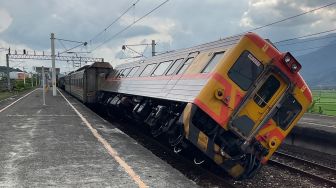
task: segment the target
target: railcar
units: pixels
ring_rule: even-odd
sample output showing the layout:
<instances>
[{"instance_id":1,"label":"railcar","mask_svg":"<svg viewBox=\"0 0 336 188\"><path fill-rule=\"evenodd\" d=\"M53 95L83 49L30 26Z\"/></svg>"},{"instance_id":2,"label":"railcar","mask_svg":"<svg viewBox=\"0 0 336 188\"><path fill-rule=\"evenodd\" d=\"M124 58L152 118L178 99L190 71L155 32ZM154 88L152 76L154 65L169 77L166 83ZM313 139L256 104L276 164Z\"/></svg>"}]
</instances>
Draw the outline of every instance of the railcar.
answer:
<instances>
[{"instance_id":1,"label":"railcar","mask_svg":"<svg viewBox=\"0 0 336 188\"><path fill-rule=\"evenodd\" d=\"M84 66L77 70L68 74L60 79L59 78L59 83L63 83L65 84L60 87L65 89L64 90L78 99L82 102L86 104L92 104L96 103L96 93L98 90L98 82L97 78L99 74L101 74L108 73L112 68L112 67L109 63L105 62L96 62L91 65Z\"/></svg>"},{"instance_id":2,"label":"railcar","mask_svg":"<svg viewBox=\"0 0 336 188\"><path fill-rule=\"evenodd\" d=\"M231 37L185 49L177 50L135 62L118 65L114 69L110 68L101 74L95 74L94 88L97 99L91 101L109 114L120 114L134 119L147 125L154 137L162 135L167 139L176 153L189 148L194 148L195 161L196 165L208 160L212 161L233 177L242 179L251 177L266 163L308 108L312 101L312 95L307 85L299 73L301 66L289 52L282 53L274 47L270 41L264 39L253 33L248 33L243 35ZM65 89L84 102L83 97L87 95L90 82L78 92L83 96L78 95L72 80L85 77L85 71L79 70L65 78Z\"/></svg>"},{"instance_id":3,"label":"railcar","mask_svg":"<svg viewBox=\"0 0 336 188\"><path fill-rule=\"evenodd\" d=\"M170 144L174 147L174 151L178 152L187 147L192 146L196 148L205 156L213 161L232 176L238 178L250 178L266 163L310 105L312 101L311 91L299 73L301 65L289 52L283 53L276 49L270 42L253 33L248 33L243 35L231 37L189 48L175 51L136 62L119 65L108 75L103 78L98 78L101 85L98 96L97 101L107 109L116 109L148 125L153 135L158 136L162 134L168 135ZM205 161L197 154L194 161L197 165Z\"/></svg>"}]
</instances>

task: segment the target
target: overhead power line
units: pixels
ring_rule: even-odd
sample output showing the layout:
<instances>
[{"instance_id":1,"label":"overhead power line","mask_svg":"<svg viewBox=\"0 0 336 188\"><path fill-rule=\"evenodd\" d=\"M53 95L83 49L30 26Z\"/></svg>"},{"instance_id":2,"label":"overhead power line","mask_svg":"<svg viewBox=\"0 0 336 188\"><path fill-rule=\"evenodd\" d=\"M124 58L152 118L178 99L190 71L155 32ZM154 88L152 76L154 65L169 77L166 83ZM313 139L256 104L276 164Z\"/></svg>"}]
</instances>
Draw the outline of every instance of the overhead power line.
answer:
<instances>
[{"instance_id":1,"label":"overhead power line","mask_svg":"<svg viewBox=\"0 0 336 188\"><path fill-rule=\"evenodd\" d=\"M332 43L332 44L325 45L312 47L300 49L296 49L290 51L292 52L296 52L310 50L321 48L325 47L334 46L336 45L336 43Z\"/></svg>"},{"instance_id":2,"label":"overhead power line","mask_svg":"<svg viewBox=\"0 0 336 188\"><path fill-rule=\"evenodd\" d=\"M332 38L336 37L336 35L332 35L334 36L327 36L323 37L313 38L309 39L311 38L305 40L289 43L285 43L277 45L278 46L288 46L297 44L309 42L314 41L321 40L325 39Z\"/></svg>"},{"instance_id":3,"label":"overhead power line","mask_svg":"<svg viewBox=\"0 0 336 188\"><path fill-rule=\"evenodd\" d=\"M331 31L336 31L336 29L330 29L332 30L328 30L315 33L311 34L309 34L293 38L289 38L289 39L282 40L275 42L274 43L274 44L286 42L299 39L305 38L318 35L333 32Z\"/></svg>"},{"instance_id":4,"label":"overhead power line","mask_svg":"<svg viewBox=\"0 0 336 188\"><path fill-rule=\"evenodd\" d=\"M79 41L69 40L67 39L55 38L55 40L63 41L75 43L80 43L84 44L86 42Z\"/></svg>"},{"instance_id":5,"label":"overhead power line","mask_svg":"<svg viewBox=\"0 0 336 188\"><path fill-rule=\"evenodd\" d=\"M90 43L99 36L105 32L114 24L122 17L134 7L135 7L135 5L141 0L138 0L130 6L118 17L110 24L100 32L94 36L94 37L89 40Z\"/></svg>"},{"instance_id":6,"label":"overhead power line","mask_svg":"<svg viewBox=\"0 0 336 188\"><path fill-rule=\"evenodd\" d=\"M311 13L324 8L331 6L336 4L336 2L332 2L334 3L330 3L326 5L313 9L309 10L310 11L303 12L299 14L285 18L271 23L266 24L262 26L257 27L246 31L247 32L242 32L244 33L253 31L257 30L277 24L291 19L299 17L306 14Z\"/></svg>"},{"instance_id":7,"label":"overhead power line","mask_svg":"<svg viewBox=\"0 0 336 188\"><path fill-rule=\"evenodd\" d=\"M128 26L116 33L108 39L104 41L100 45L96 46L92 51L91 49L91 52L97 49L102 46L106 43L113 39L119 35L124 32L131 27L144 18L156 10L169 1L170 0L166 0L160 4L150 11L138 19L136 20L132 23L128 25Z\"/></svg>"}]
</instances>

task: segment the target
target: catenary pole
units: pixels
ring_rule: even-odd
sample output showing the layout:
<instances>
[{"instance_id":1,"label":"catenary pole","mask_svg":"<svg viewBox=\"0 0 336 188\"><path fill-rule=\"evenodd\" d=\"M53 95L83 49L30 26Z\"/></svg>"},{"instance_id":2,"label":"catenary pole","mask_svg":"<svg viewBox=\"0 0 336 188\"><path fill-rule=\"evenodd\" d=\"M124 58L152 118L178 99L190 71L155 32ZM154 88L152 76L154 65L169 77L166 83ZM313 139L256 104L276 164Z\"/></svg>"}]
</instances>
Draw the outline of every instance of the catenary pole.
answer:
<instances>
[{"instance_id":1,"label":"catenary pole","mask_svg":"<svg viewBox=\"0 0 336 188\"><path fill-rule=\"evenodd\" d=\"M10 75L9 60L9 54L6 54L6 58L7 72L7 82L8 90L11 91Z\"/></svg>"},{"instance_id":2,"label":"catenary pole","mask_svg":"<svg viewBox=\"0 0 336 188\"><path fill-rule=\"evenodd\" d=\"M155 40L152 40L151 47L152 45L152 56L155 56L155 47L156 43L155 45Z\"/></svg>"},{"instance_id":3,"label":"catenary pole","mask_svg":"<svg viewBox=\"0 0 336 188\"><path fill-rule=\"evenodd\" d=\"M55 41L54 33L51 33L51 51L52 67L52 84L53 92L53 96L56 96L57 95L56 88L56 76L55 61L55 50L54 39Z\"/></svg>"},{"instance_id":4,"label":"catenary pole","mask_svg":"<svg viewBox=\"0 0 336 188\"><path fill-rule=\"evenodd\" d=\"M42 83L43 97L43 105L46 105L45 100L45 75L44 68L42 65Z\"/></svg>"}]
</instances>

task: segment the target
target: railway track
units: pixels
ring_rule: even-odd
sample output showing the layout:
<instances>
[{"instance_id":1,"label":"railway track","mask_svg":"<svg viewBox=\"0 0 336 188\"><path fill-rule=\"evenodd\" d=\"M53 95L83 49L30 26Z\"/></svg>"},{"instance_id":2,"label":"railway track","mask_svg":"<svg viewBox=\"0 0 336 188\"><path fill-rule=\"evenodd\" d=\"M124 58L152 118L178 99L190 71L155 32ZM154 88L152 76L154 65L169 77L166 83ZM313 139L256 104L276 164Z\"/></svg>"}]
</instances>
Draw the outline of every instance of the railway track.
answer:
<instances>
[{"instance_id":1,"label":"railway track","mask_svg":"<svg viewBox=\"0 0 336 188\"><path fill-rule=\"evenodd\" d=\"M281 152L276 152L275 154L269 162L269 164L278 166L282 168L288 169L288 170L293 172L302 174L313 179L317 181L323 185L334 187L336 187L336 169L326 166L319 164L315 162L300 158L297 157L292 155Z\"/></svg>"},{"instance_id":2,"label":"railway track","mask_svg":"<svg viewBox=\"0 0 336 188\"><path fill-rule=\"evenodd\" d=\"M99 115L104 118L110 122L128 135L130 136L157 156L168 163L175 168L181 172L187 177L193 181L198 185L202 187L218 187L235 188L237 187L226 179L212 172L208 169L201 167L203 166L193 164L191 160L184 156L179 154L175 154L171 148L160 142L156 139L152 137L147 135L143 129L138 125L130 125L129 120L128 122L122 121L115 121L107 117L102 114Z\"/></svg>"}]
</instances>

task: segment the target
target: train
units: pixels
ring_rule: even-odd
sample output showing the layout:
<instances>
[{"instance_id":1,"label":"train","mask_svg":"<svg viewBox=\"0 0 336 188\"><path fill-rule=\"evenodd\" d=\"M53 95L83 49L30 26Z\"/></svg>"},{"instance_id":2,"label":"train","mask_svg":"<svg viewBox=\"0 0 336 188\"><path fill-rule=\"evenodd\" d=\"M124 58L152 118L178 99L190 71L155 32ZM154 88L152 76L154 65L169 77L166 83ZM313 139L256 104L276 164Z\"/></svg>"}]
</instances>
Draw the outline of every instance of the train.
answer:
<instances>
[{"instance_id":1,"label":"train","mask_svg":"<svg viewBox=\"0 0 336 188\"><path fill-rule=\"evenodd\" d=\"M151 134L156 137L164 135L174 152L178 153L188 148L193 148L194 160L195 164L201 164L205 161L211 161L234 178L241 179L252 178L267 162L309 107L312 102L312 93L299 72L301 65L289 52L280 52L268 39L264 39L254 33L247 33L242 35L234 36L184 49L176 50L142 60L121 64L112 68L108 63L98 62L78 70L64 77L61 87L84 103L95 106L111 115L118 113L131 118L147 126Z\"/></svg>"}]
</instances>

